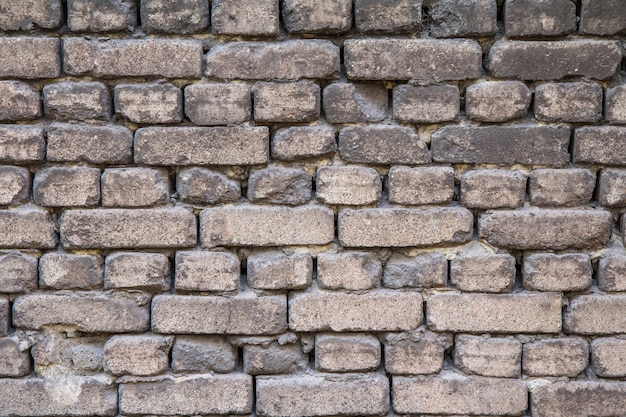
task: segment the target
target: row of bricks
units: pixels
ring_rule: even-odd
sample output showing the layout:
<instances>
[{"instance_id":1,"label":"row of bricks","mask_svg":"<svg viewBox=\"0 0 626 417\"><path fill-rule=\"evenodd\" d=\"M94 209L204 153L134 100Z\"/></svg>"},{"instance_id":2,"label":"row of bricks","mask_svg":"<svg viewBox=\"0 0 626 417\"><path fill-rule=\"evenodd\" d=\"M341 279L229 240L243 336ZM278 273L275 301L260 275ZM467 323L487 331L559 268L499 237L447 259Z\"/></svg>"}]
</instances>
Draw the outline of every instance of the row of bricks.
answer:
<instances>
[{"instance_id":1,"label":"row of bricks","mask_svg":"<svg viewBox=\"0 0 626 417\"><path fill-rule=\"evenodd\" d=\"M65 74L75 76L88 75L96 77L155 77L198 79L203 76L220 79L278 80L311 79L337 79L340 75L340 48L328 40L290 40L276 43L262 42L232 42L211 47L203 60L203 41L171 39L102 40L83 38L64 38L61 54L61 40L57 38L29 37L0 37L0 55L8 57L0 63L0 77L35 79L42 78L55 78L61 76L61 56ZM464 39L448 40L423 39L348 39L343 42L343 61L347 77L352 80L453 80L480 79L483 71L483 50L477 41ZM602 80L614 76L619 69L624 50L618 41L577 39L561 41L498 41L493 44L487 57L487 67L493 77L527 80L559 80L572 75Z\"/></svg>"},{"instance_id":2,"label":"row of bricks","mask_svg":"<svg viewBox=\"0 0 626 417\"><path fill-rule=\"evenodd\" d=\"M388 91L383 85L338 83L328 85L323 90L323 97L319 85L309 82L287 83L282 84L262 82L252 87L245 84L190 84L184 88L184 113L193 124L209 126L245 123L251 121L253 110L255 123L301 123L319 120L323 105L325 120L330 123L382 122L388 117ZM603 89L598 83L546 83L535 87L534 114L538 120L552 122L597 122L603 118ZM155 124L178 123L183 120L183 94L179 88L169 83L154 84L121 84L114 87L115 112L128 121L141 124ZM77 82L65 81L43 87L44 114L47 119L76 121L93 120L111 120L111 96L105 84L98 82ZM460 92L457 86L422 86L398 85L393 88L393 119L399 123L426 124L460 120L461 112ZM470 85L465 92L465 111L468 119L483 122L502 122L526 117L533 95L524 83L513 81L491 81ZM42 116L39 93L20 81L0 81L0 121L32 120ZM626 124L626 84L607 90L604 105L604 118L608 123Z\"/></svg>"}]
</instances>

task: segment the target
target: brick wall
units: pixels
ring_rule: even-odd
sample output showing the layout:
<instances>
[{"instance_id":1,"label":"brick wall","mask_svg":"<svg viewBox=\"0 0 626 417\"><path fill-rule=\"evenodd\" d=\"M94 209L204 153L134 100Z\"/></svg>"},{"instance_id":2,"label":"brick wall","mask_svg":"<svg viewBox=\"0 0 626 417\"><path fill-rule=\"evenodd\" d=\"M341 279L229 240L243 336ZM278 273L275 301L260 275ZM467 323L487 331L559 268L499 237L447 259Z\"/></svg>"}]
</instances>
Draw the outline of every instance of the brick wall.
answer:
<instances>
[{"instance_id":1,"label":"brick wall","mask_svg":"<svg viewBox=\"0 0 626 417\"><path fill-rule=\"evenodd\" d=\"M616 417L626 411L626 66L626 2L620 0L295 0L0 0L0 416L167 416L228 415L285 416L442 415L459 416Z\"/></svg>"}]
</instances>

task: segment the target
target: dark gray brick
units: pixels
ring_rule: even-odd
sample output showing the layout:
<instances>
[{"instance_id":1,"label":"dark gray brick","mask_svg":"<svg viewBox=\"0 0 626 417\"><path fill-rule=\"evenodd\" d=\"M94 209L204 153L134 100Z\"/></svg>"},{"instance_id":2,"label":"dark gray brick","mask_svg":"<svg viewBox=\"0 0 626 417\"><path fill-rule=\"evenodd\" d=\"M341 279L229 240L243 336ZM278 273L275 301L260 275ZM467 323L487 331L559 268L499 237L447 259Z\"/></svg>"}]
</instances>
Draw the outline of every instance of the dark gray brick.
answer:
<instances>
[{"instance_id":1,"label":"dark gray brick","mask_svg":"<svg viewBox=\"0 0 626 417\"><path fill-rule=\"evenodd\" d=\"M602 126L587 126L576 129L574 139L573 162L592 163L610 165L626 165L626 127Z\"/></svg>"},{"instance_id":2,"label":"dark gray brick","mask_svg":"<svg viewBox=\"0 0 626 417\"><path fill-rule=\"evenodd\" d=\"M504 14L505 32L506 36L511 37L554 36L567 34L575 31L577 26L576 5L572 0L553 0L549 1L537 0L506 0L504 4Z\"/></svg>"}]
</instances>

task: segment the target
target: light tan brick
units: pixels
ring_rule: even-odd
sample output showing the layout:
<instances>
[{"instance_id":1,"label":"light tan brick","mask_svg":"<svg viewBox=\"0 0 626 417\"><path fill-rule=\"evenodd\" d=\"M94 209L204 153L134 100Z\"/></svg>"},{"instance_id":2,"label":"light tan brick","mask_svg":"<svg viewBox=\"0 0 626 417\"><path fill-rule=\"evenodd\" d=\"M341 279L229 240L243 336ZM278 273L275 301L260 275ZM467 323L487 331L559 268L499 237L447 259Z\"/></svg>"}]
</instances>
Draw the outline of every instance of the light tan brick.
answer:
<instances>
[{"instance_id":1,"label":"light tan brick","mask_svg":"<svg viewBox=\"0 0 626 417\"><path fill-rule=\"evenodd\" d=\"M169 353L173 340L172 338L153 336L113 336L104 344L104 370L115 375L135 375L146 376L159 374L167 371L169 360Z\"/></svg>"},{"instance_id":2,"label":"light tan brick","mask_svg":"<svg viewBox=\"0 0 626 417\"><path fill-rule=\"evenodd\" d=\"M0 29L6 31L18 31L16 30L28 31L35 28L50 29L58 28L62 20L62 5L61 0L34 0L27 3L4 1L2 3L2 13L0 16Z\"/></svg>"},{"instance_id":3,"label":"light tan brick","mask_svg":"<svg viewBox=\"0 0 626 417\"><path fill-rule=\"evenodd\" d=\"M47 249L51 249L55 247L57 243L57 236L54 229L54 225L48 212L40 209L27 208L18 210L0 210L0 248L28 249L32 248Z\"/></svg>"},{"instance_id":4,"label":"light tan brick","mask_svg":"<svg viewBox=\"0 0 626 417\"><path fill-rule=\"evenodd\" d=\"M309 122L319 118L321 102L321 94L319 85L309 82L287 83L271 83L263 82L257 84L254 89L254 117L256 122Z\"/></svg>"},{"instance_id":5,"label":"light tan brick","mask_svg":"<svg viewBox=\"0 0 626 417\"><path fill-rule=\"evenodd\" d=\"M382 189L382 183L378 172L372 168L356 166L324 166L317 169L316 184L316 195L319 200L328 204L349 205L365 205L374 204L380 201Z\"/></svg>"},{"instance_id":6,"label":"light tan brick","mask_svg":"<svg viewBox=\"0 0 626 417\"><path fill-rule=\"evenodd\" d=\"M189 251L183 252L180 251L176 253L176 267L175 286L176 290L193 291L237 291L239 287L240 271L240 261L234 254L226 252Z\"/></svg>"},{"instance_id":7,"label":"light tan brick","mask_svg":"<svg viewBox=\"0 0 626 417\"><path fill-rule=\"evenodd\" d=\"M105 262L105 288L120 288L163 291L168 291L170 288L170 267L168 258L165 255L154 253L116 252L107 256Z\"/></svg>"},{"instance_id":8,"label":"light tan brick","mask_svg":"<svg viewBox=\"0 0 626 417\"><path fill-rule=\"evenodd\" d=\"M626 206L626 170L622 169L603 168L600 174L600 177L598 193L598 201L603 206Z\"/></svg>"},{"instance_id":9,"label":"light tan brick","mask_svg":"<svg viewBox=\"0 0 626 417\"><path fill-rule=\"evenodd\" d=\"M460 199L461 205L470 208L484 209L501 208L516 208L522 206L525 198L527 178L526 174L519 171L493 170L471 170L462 175L460 186Z\"/></svg>"},{"instance_id":10,"label":"light tan brick","mask_svg":"<svg viewBox=\"0 0 626 417\"><path fill-rule=\"evenodd\" d=\"M17 37L3 37L0 40L0 56L6 57L0 63L0 77L16 77L29 79L50 78L55 78L60 76L61 65L60 54L60 39L51 37L31 37L19 36ZM33 9L29 9L26 13L30 14Z\"/></svg>"},{"instance_id":11,"label":"light tan brick","mask_svg":"<svg viewBox=\"0 0 626 417\"><path fill-rule=\"evenodd\" d=\"M119 84L114 88L115 102L115 111L126 119L134 123L149 124L178 123L183 120L183 112L182 93L178 87L168 83L162 83L158 84Z\"/></svg>"},{"instance_id":12,"label":"light tan brick","mask_svg":"<svg viewBox=\"0 0 626 417\"><path fill-rule=\"evenodd\" d=\"M621 252L609 252L599 260L597 271L597 280L598 288L603 291L626 291L626 254Z\"/></svg>"},{"instance_id":13,"label":"light tan brick","mask_svg":"<svg viewBox=\"0 0 626 417\"><path fill-rule=\"evenodd\" d=\"M252 2L245 0L214 0L211 7L212 11L211 19L211 23L214 33L234 35L273 36L278 35L279 29L279 2L275 0L264 0Z\"/></svg>"},{"instance_id":14,"label":"light tan brick","mask_svg":"<svg viewBox=\"0 0 626 417\"><path fill-rule=\"evenodd\" d=\"M524 256L523 269L523 283L525 288L543 291L581 291L586 289L591 285L592 277L592 272L591 262L589 256L585 254L564 254L560 255L548 253L537 253Z\"/></svg>"},{"instance_id":15,"label":"light tan brick","mask_svg":"<svg viewBox=\"0 0 626 417\"><path fill-rule=\"evenodd\" d=\"M10 294L11 293L21 293L30 292L37 288L38 265L38 259L30 255L17 253L8 253L0 256L0 293Z\"/></svg>"},{"instance_id":16,"label":"light tan brick","mask_svg":"<svg viewBox=\"0 0 626 417\"><path fill-rule=\"evenodd\" d=\"M522 359L522 344L518 341L513 339L497 338L486 338L477 336L463 335L459 335L455 338L454 365L465 373L485 376L496 377L519 378Z\"/></svg>"},{"instance_id":17,"label":"light tan brick","mask_svg":"<svg viewBox=\"0 0 626 417\"><path fill-rule=\"evenodd\" d=\"M146 207L167 204L170 200L170 182L167 170L161 170L137 167L135 168L109 168L104 170L101 180L102 194L102 207Z\"/></svg>"},{"instance_id":18,"label":"light tan brick","mask_svg":"<svg viewBox=\"0 0 626 417\"><path fill-rule=\"evenodd\" d=\"M399 166L394 166L389 170L388 177L388 198L391 203L411 205L442 204L447 204L452 200L454 193L454 170L450 167L426 167L414 168Z\"/></svg>"},{"instance_id":19,"label":"light tan brick","mask_svg":"<svg viewBox=\"0 0 626 417\"><path fill-rule=\"evenodd\" d=\"M0 162L20 164L44 161L46 154L46 141L44 138L43 128L39 126L13 125L0 125Z\"/></svg>"},{"instance_id":20,"label":"light tan brick","mask_svg":"<svg viewBox=\"0 0 626 417\"><path fill-rule=\"evenodd\" d=\"M604 377L622 377L626 376L626 340L621 339L603 338L599 338L592 341L591 346L591 355L592 367L597 376Z\"/></svg>"},{"instance_id":21,"label":"light tan brick","mask_svg":"<svg viewBox=\"0 0 626 417\"><path fill-rule=\"evenodd\" d=\"M391 344L385 344L385 371L394 375L411 375L432 374L440 372L443 366L445 345L433 334L427 333L421 336L419 340L403 339Z\"/></svg>"},{"instance_id":22,"label":"light tan brick","mask_svg":"<svg viewBox=\"0 0 626 417\"><path fill-rule=\"evenodd\" d=\"M131 162L133 150L133 136L130 130L122 126L91 126L76 124L52 123L47 129L47 157L49 161L60 162L85 162L97 164L123 164Z\"/></svg>"},{"instance_id":23,"label":"light tan brick","mask_svg":"<svg viewBox=\"0 0 626 417\"><path fill-rule=\"evenodd\" d=\"M276 252L270 252L250 255L247 259L247 280L248 284L251 288L272 290L285 289L300 289L308 287L311 283L312 279L313 262L311 256L307 254L300 254L288 255Z\"/></svg>"},{"instance_id":24,"label":"light tan brick","mask_svg":"<svg viewBox=\"0 0 626 417\"><path fill-rule=\"evenodd\" d=\"M51 252L43 255L39 261L39 283L41 289L49 289L64 290L68 289L81 290L97 289L102 287L103 281L103 275L102 260L99 256L85 255L78 255L72 254Z\"/></svg>"},{"instance_id":25,"label":"light tan brick","mask_svg":"<svg viewBox=\"0 0 626 417\"><path fill-rule=\"evenodd\" d=\"M33 198L36 203L45 207L91 207L99 204L100 200L100 170L96 168L89 168L83 167L77 168L55 167L41 169L36 173L33 182Z\"/></svg>"},{"instance_id":26,"label":"light tan brick","mask_svg":"<svg viewBox=\"0 0 626 417\"><path fill-rule=\"evenodd\" d=\"M350 335L330 334L317 334L315 338L315 366L316 370L324 372L360 372L373 371L377 369L380 363L381 357L381 352L380 341L375 336L359 334Z\"/></svg>"},{"instance_id":27,"label":"light tan brick","mask_svg":"<svg viewBox=\"0 0 626 417\"><path fill-rule=\"evenodd\" d=\"M27 202L29 198L31 185L30 187L31 176L28 169L20 167L4 166L0 166L0 205L14 205Z\"/></svg>"},{"instance_id":28,"label":"light tan brick","mask_svg":"<svg viewBox=\"0 0 626 417\"><path fill-rule=\"evenodd\" d=\"M28 84L18 81L0 81L0 121L16 121L33 119L38 118L41 114L40 96L38 91L34 91Z\"/></svg>"},{"instance_id":29,"label":"light tan brick","mask_svg":"<svg viewBox=\"0 0 626 417\"><path fill-rule=\"evenodd\" d=\"M569 306L564 315L564 322L563 327L565 333L572 333L586 335L597 335L619 333L626 333L626 316L622 313L626 307L626 296L616 295L610 296L595 294L590 294L570 299Z\"/></svg>"},{"instance_id":30,"label":"light tan brick","mask_svg":"<svg viewBox=\"0 0 626 417\"><path fill-rule=\"evenodd\" d=\"M0 338L0 367L0 377L20 377L28 375L31 371L31 358L27 348L28 344L16 337L12 337L8 337Z\"/></svg>"},{"instance_id":31,"label":"light tan brick","mask_svg":"<svg viewBox=\"0 0 626 417\"><path fill-rule=\"evenodd\" d=\"M588 364L589 350L587 342L585 340L577 338L561 338L557 339L546 339L531 343L527 343L523 345L522 369L525 374L531 376L565 376L574 377L584 371Z\"/></svg>"},{"instance_id":32,"label":"light tan brick","mask_svg":"<svg viewBox=\"0 0 626 417\"><path fill-rule=\"evenodd\" d=\"M355 290L364 290L378 287L382 271L382 264L372 253L362 252L343 252L336 254L323 253L317 256L317 281L320 288L332 289Z\"/></svg>"},{"instance_id":33,"label":"light tan brick","mask_svg":"<svg viewBox=\"0 0 626 417\"><path fill-rule=\"evenodd\" d=\"M493 293L502 292L507 292L512 289L515 282L516 271L515 266L515 258L509 255L501 254L465 253L452 259L450 263L450 276L451 284L460 290L466 292L489 292Z\"/></svg>"}]
</instances>

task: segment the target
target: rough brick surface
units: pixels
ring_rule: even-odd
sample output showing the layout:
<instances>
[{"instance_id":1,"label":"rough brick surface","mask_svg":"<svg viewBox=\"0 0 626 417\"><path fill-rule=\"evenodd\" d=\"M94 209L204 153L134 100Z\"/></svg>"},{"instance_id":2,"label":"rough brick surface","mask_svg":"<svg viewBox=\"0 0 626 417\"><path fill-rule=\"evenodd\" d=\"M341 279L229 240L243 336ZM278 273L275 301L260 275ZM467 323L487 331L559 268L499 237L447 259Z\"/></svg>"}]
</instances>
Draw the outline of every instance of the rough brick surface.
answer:
<instances>
[{"instance_id":1,"label":"rough brick surface","mask_svg":"<svg viewBox=\"0 0 626 417\"><path fill-rule=\"evenodd\" d=\"M287 31L294 33L342 33L348 31L352 24L352 0L284 0L282 7L282 18Z\"/></svg>"},{"instance_id":2,"label":"rough brick surface","mask_svg":"<svg viewBox=\"0 0 626 417\"><path fill-rule=\"evenodd\" d=\"M381 352L380 341L375 336L367 335L344 335L318 334L315 340L315 364L316 370L326 372L358 372L373 371L377 369L380 363L381 357Z\"/></svg>"},{"instance_id":3,"label":"rough brick surface","mask_svg":"<svg viewBox=\"0 0 626 417\"><path fill-rule=\"evenodd\" d=\"M378 173L374 169L355 166L326 166L318 169L316 179L316 195L319 200L328 204L349 205L363 205L374 204L380 201L382 189L382 182Z\"/></svg>"},{"instance_id":4,"label":"rough brick surface","mask_svg":"<svg viewBox=\"0 0 626 417\"><path fill-rule=\"evenodd\" d=\"M604 206L626 206L626 170L618 169L603 169L600 174L598 193L598 201Z\"/></svg>"},{"instance_id":5,"label":"rough brick surface","mask_svg":"<svg viewBox=\"0 0 626 417\"><path fill-rule=\"evenodd\" d=\"M41 115L41 110L39 93L31 88L28 84L17 81L0 81L0 121L15 121L33 119Z\"/></svg>"},{"instance_id":6,"label":"rough brick surface","mask_svg":"<svg viewBox=\"0 0 626 417\"><path fill-rule=\"evenodd\" d=\"M57 238L51 218L48 212L40 209L25 208L17 210L0 210L0 248L41 249L50 249L55 247L57 243Z\"/></svg>"},{"instance_id":7,"label":"rough brick surface","mask_svg":"<svg viewBox=\"0 0 626 417\"><path fill-rule=\"evenodd\" d=\"M31 30L36 27L44 29L54 29L60 25L62 17L62 4L61 0L34 0L27 3L13 2L4 0L0 5L2 12L0 19L0 30L9 31L26 30Z\"/></svg>"},{"instance_id":8,"label":"rough brick surface","mask_svg":"<svg viewBox=\"0 0 626 417\"><path fill-rule=\"evenodd\" d=\"M101 178L102 198L102 205L105 207L145 207L166 204L169 200L170 193L169 178L166 171L146 168L112 168L104 171Z\"/></svg>"},{"instance_id":9,"label":"rough brick surface","mask_svg":"<svg viewBox=\"0 0 626 417\"><path fill-rule=\"evenodd\" d=\"M422 0L356 0L354 4L355 26L358 31L364 33L413 33L420 30L422 22Z\"/></svg>"},{"instance_id":10,"label":"rough brick surface","mask_svg":"<svg viewBox=\"0 0 626 417\"><path fill-rule=\"evenodd\" d=\"M412 258L395 254L385 264L383 276L383 282L385 286L391 288L414 287L421 287L425 288L446 286L448 275L448 261L443 255L436 253L430 254L422 254Z\"/></svg>"},{"instance_id":11,"label":"rough brick surface","mask_svg":"<svg viewBox=\"0 0 626 417\"><path fill-rule=\"evenodd\" d=\"M592 268L589 256L585 254L564 254L560 255L548 253L536 253L524 256L523 267L523 284L526 288L541 291L581 291L586 289L591 285L592 279Z\"/></svg>"},{"instance_id":12,"label":"rough brick surface","mask_svg":"<svg viewBox=\"0 0 626 417\"><path fill-rule=\"evenodd\" d=\"M0 166L0 205L14 205L24 203L28 200L30 193L30 187L31 175L28 169L20 167Z\"/></svg>"},{"instance_id":13,"label":"rough brick surface","mask_svg":"<svg viewBox=\"0 0 626 417\"><path fill-rule=\"evenodd\" d=\"M182 99L182 93L178 88L171 84L136 84L134 85L117 85L114 90L115 111L123 117L134 123L146 124L149 123L156 124L180 122L183 118Z\"/></svg>"},{"instance_id":14,"label":"rough brick surface","mask_svg":"<svg viewBox=\"0 0 626 417\"><path fill-rule=\"evenodd\" d=\"M489 292L493 293L510 291L515 283L515 260L512 256L503 254L493 254L471 253L472 252L455 257L450 263L450 280L452 285L462 291L469 292Z\"/></svg>"},{"instance_id":15,"label":"rough brick surface","mask_svg":"<svg viewBox=\"0 0 626 417\"><path fill-rule=\"evenodd\" d=\"M123 374L146 376L160 373L167 369L168 365L168 355L171 347L172 339L163 337L153 336L114 336L105 343L104 348L104 369L109 372L115 375L125 375Z\"/></svg>"},{"instance_id":16,"label":"rough brick surface","mask_svg":"<svg viewBox=\"0 0 626 417\"><path fill-rule=\"evenodd\" d=\"M399 166L394 166L389 170L388 177L388 198L391 203L410 205L443 204L449 203L452 199L454 194L454 170L448 167L434 167L414 168Z\"/></svg>"},{"instance_id":17,"label":"rough brick surface","mask_svg":"<svg viewBox=\"0 0 626 417\"><path fill-rule=\"evenodd\" d=\"M626 375L626 364L624 360L626 349L626 342L620 339L604 338L597 338L591 344L591 356L592 366L596 374L601 377L622 377Z\"/></svg>"},{"instance_id":18,"label":"rough brick surface","mask_svg":"<svg viewBox=\"0 0 626 417\"><path fill-rule=\"evenodd\" d=\"M92 126L76 124L53 123L47 129L47 157L49 161L68 162L111 163L111 164L130 163L132 156L132 132L123 126Z\"/></svg>"},{"instance_id":19,"label":"rough brick surface","mask_svg":"<svg viewBox=\"0 0 626 417\"><path fill-rule=\"evenodd\" d=\"M471 170L462 175L460 185L460 200L462 205L469 208L484 209L507 208L517 208L523 206L527 185L527 176L523 173L519 171L493 170Z\"/></svg>"},{"instance_id":20,"label":"rough brick surface","mask_svg":"<svg viewBox=\"0 0 626 417\"><path fill-rule=\"evenodd\" d=\"M432 20L430 32L432 36L446 38L450 37L485 36L494 35L497 29L497 6L495 1L491 0L434 0L430 6L429 15Z\"/></svg>"},{"instance_id":21,"label":"rough brick surface","mask_svg":"<svg viewBox=\"0 0 626 417\"><path fill-rule=\"evenodd\" d=\"M312 180L312 176L302 169L292 168L280 168L276 167L259 170L251 171L248 178L248 191L247 196L250 201L258 203L267 203L291 205L301 205L306 203L311 200Z\"/></svg>"},{"instance_id":22,"label":"rough brick surface","mask_svg":"<svg viewBox=\"0 0 626 417\"><path fill-rule=\"evenodd\" d=\"M197 291L235 291L239 289L240 267L240 263L237 257L231 253L221 252L212 252L196 251L182 252L178 251L176 255L175 286L176 290Z\"/></svg>"},{"instance_id":23,"label":"rough brick surface","mask_svg":"<svg viewBox=\"0 0 626 417\"><path fill-rule=\"evenodd\" d=\"M211 16L211 26L214 33L231 35L272 36L278 35L279 29L279 2L276 0L266 0L256 1L253 3L246 0L213 0L211 7L212 11Z\"/></svg>"},{"instance_id":24,"label":"rough brick surface","mask_svg":"<svg viewBox=\"0 0 626 417\"><path fill-rule=\"evenodd\" d=\"M241 196L240 184L219 173L202 168L193 167L181 169L178 174L176 180L176 185L179 197L184 202L196 204L213 204L237 201Z\"/></svg>"},{"instance_id":25,"label":"rough brick surface","mask_svg":"<svg viewBox=\"0 0 626 417\"><path fill-rule=\"evenodd\" d=\"M75 120L79 121L88 120L106 120L110 118L111 110L111 97L108 89L105 84L98 82L81 82L63 81L58 83L46 85L42 90L43 94L44 110L46 116L52 119L63 120Z\"/></svg>"},{"instance_id":26,"label":"rough brick surface","mask_svg":"<svg viewBox=\"0 0 626 417\"><path fill-rule=\"evenodd\" d=\"M311 256L306 254L295 254L290 256L281 253L272 252L253 255L247 258L247 280L248 284L251 288L272 290L281 289L295 289L304 288L310 285L312 278L313 262Z\"/></svg>"},{"instance_id":27,"label":"rough brick surface","mask_svg":"<svg viewBox=\"0 0 626 417\"><path fill-rule=\"evenodd\" d=\"M0 55L5 57L0 64L0 77L11 77L31 79L50 78L54 78L60 76L61 64L59 53L60 49L60 42L58 38L38 37L23 37L4 37L0 39Z\"/></svg>"},{"instance_id":28,"label":"rough brick surface","mask_svg":"<svg viewBox=\"0 0 626 417\"><path fill-rule=\"evenodd\" d=\"M44 161L46 153L46 142L44 138L44 133L42 128L37 126L13 125L0 125L0 162L7 163L22 164L31 162Z\"/></svg>"},{"instance_id":29,"label":"rough brick surface","mask_svg":"<svg viewBox=\"0 0 626 417\"><path fill-rule=\"evenodd\" d=\"M309 360L308 356L303 351L299 343L279 345L276 341L265 347L262 345L246 345L243 352L244 370L247 374L256 375L286 374L297 372L307 368Z\"/></svg>"},{"instance_id":30,"label":"rough brick surface","mask_svg":"<svg viewBox=\"0 0 626 417\"><path fill-rule=\"evenodd\" d=\"M30 356L24 348L20 346L20 340L16 337L7 337L5 338L0 338L0 357L3 357L0 361L0 377L19 377L27 375L31 372L31 361Z\"/></svg>"},{"instance_id":31,"label":"rough brick surface","mask_svg":"<svg viewBox=\"0 0 626 417\"><path fill-rule=\"evenodd\" d=\"M599 288L604 291L622 291L626 290L626 254L620 253L612 253L608 252L604 257L600 259L597 270L597 283Z\"/></svg>"},{"instance_id":32,"label":"rough brick surface","mask_svg":"<svg viewBox=\"0 0 626 417\"><path fill-rule=\"evenodd\" d=\"M626 322L622 313L623 309L626 304L626 297L617 295L609 297L604 297L600 295L589 294L574 298L570 302L569 307L564 315L564 331L567 333L573 333L585 335L596 335L616 333L622 333L626 331Z\"/></svg>"},{"instance_id":33,"label":"rough brick surface","mask_svg":"<svg viewBox=\"0 0 626 417\"><path fill-rule=\"evenodd\" d=\"M377 287L379 284L382 271L382 264L373 254L365 252L345 252L337 254L320 254L317 258L317 280L319 287L334 290L340 289L349 290L364 290Z\"/></svg>"},{"instance_id":34,"label":"rough brick surface","mask_svg":"<svg viewBox=\"0 0 626 417\"><path fill-rule=\"evenodd\" d=\"M417 87L406 85L399 85L394 88L393 93L393 115L395 119L402 123L436 123L455 120L459 117L460 109L459 89L455 86L435 86Z\"/></svg>"},{"instance_id":35,"label":"rough brick surface","mask_svg":"<svg viewBox=\"0 0 626 417\"><path fill-rule=\"evenodd\" d=\"M208 372L213 371L219 373L227 373L233 371L237 362L237 355L236 348L223 338L218 336L177 336L172 349L172 370L175 372Z\"/></svg>"},{"instance_id":36,"label":"rough brick surface","mask_svg":"<svg viewBox=\"0 0 626 417\"><path fill-rule=\"evenodd\" d=\"M319 117L321 101L320 96L320 87L316 84L308 82L299 82L297 83L260 83L255 86L254 97L254 109L255 119L260 122L309 122L315 120Z\"/></svg>"},{"instance_id":37,"label":"rough brick surface","mask_svg":"<svg viewBox=\"0 0 626 417\"><path fill-rule=\"evenodd\" d=\"M524 344L522 361L524 374L531 376L565 376L574 377L583 371L588 366L589 349L586 341L578 338L564 338L560 339L547 339L536 342Z\"/></svg>"},{"instance_id":38,"label":"rough brick surface","mask_svg":"<svg viewBox=\"0 0 626 417\"><path fill-rule=\"evenodd\" d=\"M599 417L610 417L623 412L626 405L626 386L622 383L593 382L588 381L566 383L558 382L540 387L531 393L531 405L534 416L541 417L557 417L595 415Z\"/></svg>"},{"instance_id":39,"label":"rough brick surface","mask_svg":"<svg viewBox=\"0 0 626 417\"><path fill-rule=\"evenodd\" d=\"M209 5L207 1L203 0L180 0L176 2L172 2L164 0L141 0L140 5L140 10L142 26L143 31L147 33L167 33L184 34L195 33L207 28L209 21Z\"/></svg>"},{"instance_id":40,"label":"rough brick surface","mask_svg":"<svg viewBox=\"0 0 626 417\"><path fill-rule=\"evenodd\" d=\"M611 123L626 124L626 85L620 85L606 91L605 100L605 117L607 121Z\"/></svg>"},{"instance_id":41,"label":"rough brick surface","mask_svg":"<svg viewBox=\"0 0 626 417\"><path fill-rule=\"evenodd\" d=\"M137 23L137 10L136 3L132 0L67 0L68 27L71 31L80 32L107 32L127 30L133 31Z\"/></svg>"},{"instance_id":42,"label":"rough brick surface","mask_svg":"<svg viewBox=\"0 0 626 417\"><path fill-rule=\"evenodd\" d=\"M619 1L605 0L595 1L587 0L583 0L581 6L581 18L579 31L586 34L609 35L626 31L626 17L622 12L622 5Z\"/></svg>"},{"instance_id":43,"label":"rough brick surface","mask_svg":"<svg viewBox=\"0 0 626 417\"><path fill-rule=\"evenodd\" d=\"M297 126L278 130L273 136L271 142L271 153L273 158L279 160L291 161L306 158L319 157L333 152L336 148L335 133L332 127L321 125L319 126Z\"/></svg>"},{"instance_id":44,"label":"rough brick surface","mask_svg":"<svg viewBox=\"0 0 626 417\"><path fill-rule=\"evenodd\" d=\"M606 126L587 126L576 129L574 137L573 160L575 162L604 164L607 165L617 165L621 166L626 165L626 156L623 151L626 141L626 127Z\"/></svg>"},{"instance_id":45,"label":"rough brick surface","mask_svg":"<svg viewBox=\"0 0 626 417\"><path fill-rule=\"evenodd\" d=\"M105 288L124 288L146 290L160 290L167 291L170 287L170 266L167 257L161 254L124 252L118 252L107 256L105 262Z\"/></svg>"},{"instance_id":46,"label":"rough brick surface","mask_svg":"<svg viewBox=\"0 0 626 417\"><path fill-rule=\"evenodd\" d=\"M507 0L504 9L505 34L509 37L557 36L570 33L575 31L577 26L576 5L569 0L555 0L548 2L537 0Z\"/></svg>"},{"instance_id":47,"label":"rough brick surface","mask_svg":"<svg viewBox=\"0 0 626 417\"><path fill-rule=\"evenodd\" d=\"M536 87L535 91L534 112L537 119L545 121L556 122L596 122L602 118L602 106L603 92L600 84L590 83L546 83Z\"/></svg>"},{"instance_id":48,"label":"rough brick surface","mask_svg":"<svg viewBox=\"0 0 626 417\"><path fill-rule=\"evenodd\" d=\"M384 86L373 84L336 83L326 87L323 92L323 106L327 121L331 123L381 122L387 115L388 94Z\"/></svg>"},{"instance_id":49,"label":"rough brick surface","mask_svg":"<svg viewBox=\"0 0 626 417\"><path fill-rule=\"evenodd\" d=\"M460 335L455 338L454 364L465 373L494 377L502 377L515 378L520 376L520 372L522 357L522 344L514 339L496 338L486 338L478 336Z\"/></svg>"},{"instance_id":50,"label":"rough brick surface","mask_svg":"<svg viewBox=\"0 0 626 417\"><path fill-rule=\"evenodd\" d=\"M565 170L539 169L531 172L529 184L529 192L531 204L539 206L576 206L585 205L591 200L596 181L596 177L594 173L585 169L571 169Z\"/></svg>"},{"instance_id":51,"label":"rough brick surface","mask_svg":"<svg viewBox=\"0 0 626 417\"><path fill-rule=\"evenodd\" d=\"M70 168L47 168L37 172L33 181L33 198L36 203L45 207L58 207L62 206L71 207L87 207L97 205L100 201L100 170L93 168Z\"/></svg>"},{"instance_id":52,"label":"rough brick surface","mask_svg":"<svg viewBox=\"0 0 626 417\"><path fill-rule=\"evenodd\" d=\"M421 375L432 374L440 372L443 365L445 344L437 337L432 333L427 333L426 335L422 335L419 340L403 339L385 345L385 369L390 373L394 375Z\"/></svg>"},{"instance_id":53,"label":"rough brick surface","mask_svg":"<svg viewBox=\"0 0 626 417\"><path fill-rule=\"evenodd\" d=\"M48 253L40 258L39 265L39 284L41 289L55 289L59 290L70 289L80 289L84 290L95 289L102 287L103 281L103 275L102 260L97 257L89 255L78 255L59 253Z\"/></svg>"},{"instance_id":54,"label":"rough brick surface","mask_svg":"<svg viewBox=\"0 0 626 417\"><path fill-rule=\"evenodd\" d=\"M194 124L207 126L218 125L238 124L246 121L250 119L252 111L251 98L251 92L249 86L242 84L192 84L185 87L185 113Z\"/></svg>"},{"instance_id":55,"label":"rough brick surface","mask_svg":"<svg viewBox=\"0 0 626 417\"><path fill-rule=\"evenodd\" d=\"M10 253L0 256L0 293L24 293L37 289L38 273L38 260L34 257L19 253Z\"/></svg>"},{"instance_id":56,"label":"rough brick surface","mask_svg":"<svg viewBox=\"0 0 626 417\"><path fill-rule=\"evenodd\" d=\"M470 85L466 90L465 103L465 108L468 118L483 122L501 122L522 117L526 115L531 102L532 94L528 88L524 83L513 81L489 81Z\"/></svg>"}]
</instances>

